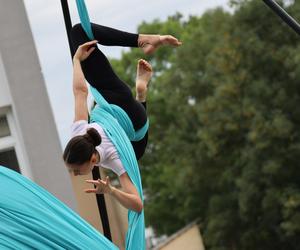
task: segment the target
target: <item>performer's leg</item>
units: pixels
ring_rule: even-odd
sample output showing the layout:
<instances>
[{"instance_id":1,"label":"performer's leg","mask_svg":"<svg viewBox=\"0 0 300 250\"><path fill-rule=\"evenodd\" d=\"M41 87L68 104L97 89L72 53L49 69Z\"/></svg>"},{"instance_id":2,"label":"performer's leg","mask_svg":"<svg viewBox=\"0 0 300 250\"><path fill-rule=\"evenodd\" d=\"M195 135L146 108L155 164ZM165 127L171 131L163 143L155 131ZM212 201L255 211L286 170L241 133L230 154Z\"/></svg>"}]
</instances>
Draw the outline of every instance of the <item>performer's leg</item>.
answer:
<instances>
[{"instance_id":1,"label":"performer's leg","mask_svg":"<svg viewBox=\"0 0 300 250\"><path fill-rule=\"evenodd\" d=\"M146 112L147 107L146 102L147 97L148 85L152 76L153 71L151 66L147 61L140 59L138 63L137 69L136 86L136 100L142 104ZM148 140L148 132L147 132L143 139L139 140L141 141L132 142L132 145L136 154L136 156L138 160L142 157L145 152Z\"/></svg>"},{"instance_id":2,"label":"performer's leg","mask_svg":"<svg viewBox=\"0 0 300 250\"><path fill-rule=\"evenodd\" d=\"M133 124L135 130L142 128L145 124L147 120L147 116L144 108L141 103L134 99L131 90L128 85L121 80L115 73L105 55L97 48L96 48L90 56L86 60L82 62L82 66L83 72L87 81L101 93L107 102L118 105L127 113ZM75 25L72 30L71 33L72 44L75 50L82 44L90 40L89 39L80 25ZM134 43L135 35L133 34L124 35L124 32L118 31L108 28L104 28L104 31L97 30L95 33L109 36L113 36L116 42L115 32L123 36L130 42ZM104 43L107 42L107 38L101 38ZM113 35L109 34L108 30L113 30Z\"/></svg>"},{"instance_id":3,"label":"performer's leg","mask_svg":"<svg viewBox=\"0 0 300 250\"><path fill-rule=\"evenodd\" d=\"M181 45L182 43L180 42L174 37L170 35L162 35L140 34L136 34L123 31L108 27L92 23L91 22L91 26L94 37L100 44L108 46L113 46L136 47L140 47L145 54L150 54L154 52L158 48L163 45L173 46L176 47Z\"/></svg>"},{"instance_id":4,"label":"performer's leg","mask_svg":"<svg viewBox=\"0 0 300 250\"><path fill-rule=\"evenodd\" d=\"M148 138L148 132L147 132L143 139L139 141L133 142L131 142L134 149L137 160L139 160L144 154L147 146Z\"/></svg>"},{"instance_id":5,"label":"performer's leg","mask_svg":"<svg viewBox=\"0 0 300 250\"><path fill-rule=\"evenodd\" d=\"M148 130L147 132L143 138L139 141L133 141L131 142L135 152L137 160L139 160L144 154L147 146L148 140ZM146 101L141 103L145 109L145 110L147 109L146 105Z\"/></svg>"}]
</instances>

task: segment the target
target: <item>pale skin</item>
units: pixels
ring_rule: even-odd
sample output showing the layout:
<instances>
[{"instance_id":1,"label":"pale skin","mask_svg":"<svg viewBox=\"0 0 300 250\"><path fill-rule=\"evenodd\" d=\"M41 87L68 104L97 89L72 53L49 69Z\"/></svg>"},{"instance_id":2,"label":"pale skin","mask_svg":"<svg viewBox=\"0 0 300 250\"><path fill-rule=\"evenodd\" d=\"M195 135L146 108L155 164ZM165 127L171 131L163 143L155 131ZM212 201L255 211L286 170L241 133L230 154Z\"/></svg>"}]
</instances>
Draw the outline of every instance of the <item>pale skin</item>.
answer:
<instances>
[{"instance_id":1,"label":"pale skin","mask_svg":"<svg viewBox=\"0 0 300 250\"><path fill-rule=\"evenodd\" d=\"M176 47L182 45L182 42L181 42L176 38L170 35L156 35L140 34L138 40L138 46L142 49L145 54L150 54L154 52L155 52L156 49L163 45L166 45Z\"/></svg>"},{"instance_id":2,"label":"pale skin","mask_svg":"<svg viewBox=\"0 0 300 250\"><path fill-rule=\"evenodd\" d=\"M95 49L94 45L98 42L94 40L86 43L79 46L73 58L73 92L75 100L75 116L74 121L84 120L88 120L88 108L87 104L88 90L83 72L81 66L81 61L84 61ZM111 185L109 177L104 180L86 180L87 183L93 184L96 187L83 190L87 193L107 194L112 196L118 200L122 205L128 209L140 212L143 210L143 203L135 187L131 181L127 173L123 173L119 178L122 190L117 189ZM152 67L147 61L140 59L137 66L136 89L136 100L140 102L145 102L146 100L148 85L153 73ZM138 43L145 54L153 53L160 45L167 45L178 46L182 44L175 38L171 36L149 35L139 35ZM100 162L100 157L98 153L94 153L89 161L79 166L77 165L67 164L67 167L73 171L75 175L85 175L91 172L95 165Z\"/></svg>"}]
</instances>

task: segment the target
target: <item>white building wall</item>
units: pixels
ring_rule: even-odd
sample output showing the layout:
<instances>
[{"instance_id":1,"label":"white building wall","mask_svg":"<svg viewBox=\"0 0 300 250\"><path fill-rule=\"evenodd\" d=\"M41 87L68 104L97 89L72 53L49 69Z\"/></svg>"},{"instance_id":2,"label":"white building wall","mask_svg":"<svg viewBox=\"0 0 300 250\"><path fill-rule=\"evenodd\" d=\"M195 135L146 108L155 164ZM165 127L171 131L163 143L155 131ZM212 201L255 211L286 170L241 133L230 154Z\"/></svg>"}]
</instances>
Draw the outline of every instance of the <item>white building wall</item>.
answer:
<instances>
[{"instance_id":1,"label":"white building wall","mask_svg":"<svg viewBox=\"0 0 300 250\"><path fill-rule=\"evenodd\" d=\"M8 84L6 76L2 59L1 52L0 54L0 109L3 107L11 105L11 99L9 91Z\"/></svg>"},{"instance_id":2,"label":"white building wall","mask_svg":"<svg viewBox=\"0 0 300 250\"><path fill-rule=\"evenodd\" d=\"M69 174L62 160L62 151L50 104L33 39L24 4L22 0L0 0L0 52L1 56L0 69L0 112L6 112L12 135L8 138L2 138L2 141L9 140L17 154L21 172L49 191L72 208L76 210L76 204ZM2 110L4 106L9 106Z\"/></svg>"}]
</instances>

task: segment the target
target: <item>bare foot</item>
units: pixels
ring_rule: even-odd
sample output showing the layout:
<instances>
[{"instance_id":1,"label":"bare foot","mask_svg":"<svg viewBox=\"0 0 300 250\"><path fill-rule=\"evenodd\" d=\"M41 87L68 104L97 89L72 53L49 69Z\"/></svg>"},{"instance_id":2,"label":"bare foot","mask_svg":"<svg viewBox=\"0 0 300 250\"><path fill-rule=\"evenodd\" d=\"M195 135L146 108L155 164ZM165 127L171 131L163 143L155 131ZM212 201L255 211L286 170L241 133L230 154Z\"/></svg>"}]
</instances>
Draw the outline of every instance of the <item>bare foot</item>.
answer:
<instances>
[{"instance_id":1,"label":"bare foot","mask_svg":"<svg viewBox=\"0 0 300 250\"><path fill-rule=\"evenodd\" d=\"M140 102L145 102L146 100L148 85L153 73L152 66L146 61L142 59L141 58L138 62L137 68L136 87L136 99Z\"/></svg>"},{"instance_id":2,"label":"bare foot","mask_svg":"<svg viewBox=\"0 0 300 250\"><path fill-rule=\"evenodd\" d=\"M139 47L141 47L145 54L149 54L153 53L156 49L163 45L173 46L176 47L181 45L183 43L179 41L178 40L178 39L170 35L139 35L138 42Z\"/></svg>"}]
</instances>

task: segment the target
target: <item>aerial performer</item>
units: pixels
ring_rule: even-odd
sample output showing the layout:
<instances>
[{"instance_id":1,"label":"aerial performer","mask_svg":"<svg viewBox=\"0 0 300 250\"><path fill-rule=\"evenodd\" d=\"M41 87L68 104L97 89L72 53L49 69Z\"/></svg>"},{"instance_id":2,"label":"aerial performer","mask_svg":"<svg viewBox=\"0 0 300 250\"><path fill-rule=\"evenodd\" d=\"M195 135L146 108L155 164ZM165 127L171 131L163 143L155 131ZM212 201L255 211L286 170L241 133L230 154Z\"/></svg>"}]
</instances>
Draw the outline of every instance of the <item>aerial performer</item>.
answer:
<instances>
[{"instance_id":1,"label":"aerial performer","mask_svg":"<svg viewBox=\"0 0 300 250\"><path fill-rule=\"evenodd\" d=\"M111 170L118 175L122 190L117 189L111 185L108 177L104 180L87 180L88 183L94 184L96 188L85 189L85 193L102 193L111 195L128 209L129 226L126 238L126 249L145 249L143 199L141 180L137 161L144 154L148 138L148 120L146 110L146 101L148 85L153 72L150 64L142 59L138 60L136 83L136 98L134 98L128 85L117 76L105 55L99 50L96 44L111 46L140 47L146 55L152 53L162 45L178 46L182 44L172 35L156 35L134 34L95 24L89 24L95 40L91 40L87 35L81 24L76 24L71 31L71 39L73 48L76 52L73 58L73 90L75 101L75 117L71 129L72 138L68 143L63 154L63 158L67 167L77 175L84 175L90 173L94 167L103 167ZM87 101L88 91L86 79L90 85L91 92L97 104L92 110L89 117Z\"/></svg>"}]
</instances>

